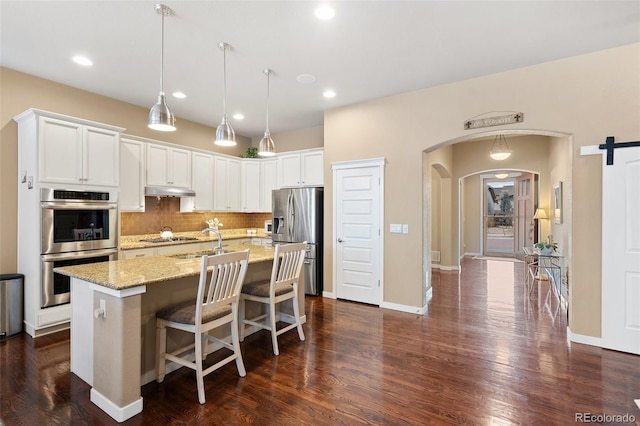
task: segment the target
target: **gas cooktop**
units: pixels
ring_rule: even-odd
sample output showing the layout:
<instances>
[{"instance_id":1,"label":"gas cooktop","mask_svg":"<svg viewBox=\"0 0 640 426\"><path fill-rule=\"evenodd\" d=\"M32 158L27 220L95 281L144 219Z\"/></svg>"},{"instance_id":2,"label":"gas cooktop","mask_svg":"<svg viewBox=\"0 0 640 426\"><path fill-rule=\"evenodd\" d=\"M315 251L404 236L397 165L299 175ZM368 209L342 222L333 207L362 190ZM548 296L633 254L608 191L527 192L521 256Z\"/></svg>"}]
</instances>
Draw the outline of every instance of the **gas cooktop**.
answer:
<instances>
[{"instance_id":1,"label":"gas cooktop","mask_svg":"<svg viewBox=\"0 0 640 426\"><path fill-rule=\"evenodd\" d=\"M173 242L195 241L199 240L197 239L199 238L191 237L173 237L169 239L164 239L159 237L157 238L145 239L141 239L140 242L158 243Z\"/></svg>"}]
</instances>

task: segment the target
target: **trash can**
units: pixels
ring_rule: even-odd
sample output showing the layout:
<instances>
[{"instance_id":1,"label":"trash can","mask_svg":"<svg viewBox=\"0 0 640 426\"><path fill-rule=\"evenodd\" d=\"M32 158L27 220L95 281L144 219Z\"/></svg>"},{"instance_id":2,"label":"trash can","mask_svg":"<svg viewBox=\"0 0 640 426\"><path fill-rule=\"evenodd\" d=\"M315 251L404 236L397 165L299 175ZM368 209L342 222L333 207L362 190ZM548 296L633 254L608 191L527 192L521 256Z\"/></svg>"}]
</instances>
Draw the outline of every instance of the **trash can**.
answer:
<instances>
[{"instance_id":1,"label":"trash can","mask_svg":"<svg viewBox=\"0 0 640 426\"><path fill-rule=\"evenodd\" d=\"M4 274L0 276L0 340L4 340L8 337L21 333L23 329L23 302L24 280L24 275L20 274Z\"/></svg>"}]
</instances>

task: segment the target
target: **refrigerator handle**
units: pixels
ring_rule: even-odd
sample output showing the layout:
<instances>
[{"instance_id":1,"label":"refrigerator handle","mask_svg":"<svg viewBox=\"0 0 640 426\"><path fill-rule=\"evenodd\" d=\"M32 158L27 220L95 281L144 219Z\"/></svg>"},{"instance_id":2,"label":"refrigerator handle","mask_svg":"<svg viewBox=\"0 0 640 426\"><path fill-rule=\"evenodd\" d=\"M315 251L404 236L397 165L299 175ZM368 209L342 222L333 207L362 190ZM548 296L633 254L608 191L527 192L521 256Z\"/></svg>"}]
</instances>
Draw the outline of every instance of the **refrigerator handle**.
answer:
<instances>
[{"instance_id":1,"label":"refrigerator handle","mask_svg":"<svg viewBox=\"0 0 640 426\"><path fill-rule=\"evenodd\" d=\"M292 192L288 196L288 205L289 217L290 215L288 222L288 232L289 238L293 238L294 222L295 220L294 201Z\"/></svg>"}]
</instances>

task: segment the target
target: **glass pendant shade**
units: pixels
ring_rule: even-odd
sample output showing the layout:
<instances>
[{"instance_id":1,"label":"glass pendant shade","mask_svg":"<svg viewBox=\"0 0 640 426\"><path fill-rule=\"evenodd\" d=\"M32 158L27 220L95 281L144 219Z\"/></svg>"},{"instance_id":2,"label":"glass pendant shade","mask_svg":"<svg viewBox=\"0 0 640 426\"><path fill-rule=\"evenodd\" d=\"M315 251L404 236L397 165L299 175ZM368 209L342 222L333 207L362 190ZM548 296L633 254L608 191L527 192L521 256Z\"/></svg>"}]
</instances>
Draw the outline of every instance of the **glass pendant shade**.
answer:
<instances>
[{"instance_id":1,"label":"glass pendant shade","mask_svg":"<svg viewBox=\"0 0 640 426\"><path fill-rule=\"evenodd\" d=\"M273 140L270 135L269 131L265 131L264 136L259 143L258 151L258 155L262 157L270 157L276 155L275 144Z\"/></svg>"},{"instance_id":2,"label":"glass pendant shade","mask_svg":"<svg viewBox=\"0 0 640 426\"><path fill-rule=\"evenodd\" d=\"M162 92L158 97L158 101L151 109L149 114L148 127L154 130L163 131L176 131L175 122L175 117L166 103L165 96Z\"/></svg>"},{"instance_id":3,"label":"glass pendant shade","mask_svg":"<svg viewBox=\"0 0 640 426\"><path fill-rule=\"evenodd\" d=\"M228 121L226 107L226 51L230 49L230 45L221 41L218 46L223 52L223 115L221 123L217 128L216 133L216 139L214 144L219 146L230 147L236 145L235 137L235 133Z\"/></svg>"},{"instance_id":4,"label":"glass pendant shade","mask_svg":"<svg viewBox=\"0 0 640 426\"><path fill-rule=\"evenodd\" d=\"M156 4L155 7L156 12L161 15L162 19L161 32L161 56L160 87L160 91L157 103L150 109L148 121L148 127L154 130L163 131L175 131L175 117L167 105L163 88L163 74L164 52L164 17L171 14L172 10L167 6L160 4Z\"/></svg>"},{"instance_id":5,"label":"glass pendant shade","mask_svg":"<svg viewBox=\"0 0 640 426\"><path fill-rule=\"evenodd\" d=\"M492 159L497 160L504 160L510 157L512 152L509 148L506 139L503 135L498 135L495 139L491 148L490 154L489 154Z\"/></svg>"},{"instance_id":6,"label":"glass pendant shade","mask_svg":"<svg viewBox=\"0 0 640 426\"><path fill-rule=\"evenodd\" d=\"M228 122L226 114L222 118L221 124L217 127L215 144L219 146L224 146L228 147L236 145L235 137L235 133L234 131Z\"/></svg>"}]
</instances>

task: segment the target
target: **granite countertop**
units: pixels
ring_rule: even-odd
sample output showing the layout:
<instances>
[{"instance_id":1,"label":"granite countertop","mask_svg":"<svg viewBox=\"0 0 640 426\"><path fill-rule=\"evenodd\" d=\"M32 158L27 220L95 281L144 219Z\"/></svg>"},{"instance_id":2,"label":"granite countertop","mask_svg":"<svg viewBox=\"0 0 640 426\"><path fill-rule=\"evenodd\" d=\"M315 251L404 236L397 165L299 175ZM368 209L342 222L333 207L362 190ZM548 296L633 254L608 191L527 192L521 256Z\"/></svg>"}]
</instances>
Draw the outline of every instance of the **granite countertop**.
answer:
<instances>
[{"instance_id":1,"label":"granite countertop","mask_svg":"<svg viewBox=\"0 0 640 426\"><path fill-rule=\"evenodd\" d=\"M163 246L207 242L217 241L217 235L204 234L199 231L193 231L189 232L174 232L172 236L183 238L197 238L193 240L186 241L182 240L176 241L150 242L140 240L155 239L160 237L160 233L154 234L145 234L124 236L120 236L119 245L119 249L124 250L138 249ZM247 235L247 229L242 228L238 229L220 230L224 242L247 238L269 238L272 236L265 233L263 229L256 229L256 234Z\"/></svg>"},{"instance_id":2,"label":"granite countertop","mask_svg":"<svg viewBox=\"0 0 640 426\"><path fill-rule=\"evenodd\" d=\"M128 259L54 268L57 273L86 281L116 290L122 290L134 287L186 277L200 275L201 258L182 259L174 256L154 256L142 258ZM274 251L273 247L250 246L249 259L249 264L274 260ZM226 246L227 251L241 251L247 249L247 246Z\"/></svg>"}]
</instances>

